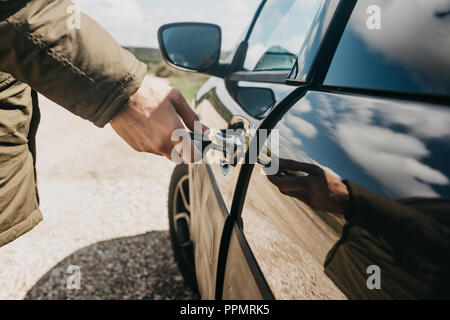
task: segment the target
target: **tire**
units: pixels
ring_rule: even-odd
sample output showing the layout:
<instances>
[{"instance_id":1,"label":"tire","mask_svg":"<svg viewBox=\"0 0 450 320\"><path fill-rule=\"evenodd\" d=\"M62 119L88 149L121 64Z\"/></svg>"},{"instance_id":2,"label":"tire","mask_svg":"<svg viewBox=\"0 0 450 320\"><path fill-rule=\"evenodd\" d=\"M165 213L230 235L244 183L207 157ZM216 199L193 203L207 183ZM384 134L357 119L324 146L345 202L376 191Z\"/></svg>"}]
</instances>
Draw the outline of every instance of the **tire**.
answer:
<instances>
[{"instance_id":1,"label":"tire","mask_svg":"<svg viewBox=\"0 0 450 320\"><path fill-rule=\"evenodd\" d=\"M175 166L169 187L168 202L168 208L169 228L170 238L175 260L182 275L187 285L196 293L198 293L197 279L195 269L194 246L190 234L190 216L189 193L189 184L188 165L183 164ZM184 194L184 202L181 188Z\"/></svg>"}]
</instances>

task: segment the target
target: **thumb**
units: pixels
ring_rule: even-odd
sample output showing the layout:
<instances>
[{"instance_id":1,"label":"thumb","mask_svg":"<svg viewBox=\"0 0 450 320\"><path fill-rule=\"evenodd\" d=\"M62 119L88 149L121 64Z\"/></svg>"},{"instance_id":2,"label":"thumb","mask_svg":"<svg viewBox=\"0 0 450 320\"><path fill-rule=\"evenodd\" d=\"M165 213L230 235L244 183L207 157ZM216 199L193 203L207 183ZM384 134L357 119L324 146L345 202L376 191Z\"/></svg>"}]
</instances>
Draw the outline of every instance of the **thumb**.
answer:
<instances>
[{"instance_id":1,"label":"thumb","mask_svg":"<svg viewBox=\"0 0 450 320\"><path fill-rule=\"evenodd\" d=\"M192 108L191 108L186 100L181 93L177 90L175 94L172 95L170 99L177 113L183 121L187 128L188 128L193 132L201 134L206 135L209 129L206 125L202 124L199 117Z\"/></svg>"}]
</instances>

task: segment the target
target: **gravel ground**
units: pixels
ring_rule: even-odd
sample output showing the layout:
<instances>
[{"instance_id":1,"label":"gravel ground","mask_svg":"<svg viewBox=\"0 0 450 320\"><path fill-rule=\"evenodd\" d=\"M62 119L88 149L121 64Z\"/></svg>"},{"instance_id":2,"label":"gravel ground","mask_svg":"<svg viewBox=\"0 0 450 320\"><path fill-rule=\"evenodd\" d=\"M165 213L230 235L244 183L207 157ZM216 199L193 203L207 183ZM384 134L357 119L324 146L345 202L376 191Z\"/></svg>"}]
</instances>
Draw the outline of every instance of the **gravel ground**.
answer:
<instances>
[{"instance_id":1,"label":"gravel ground","mask_svg":"<svg viewBox=\"0 0 450 320\"><path fill-rule=\"evenodd\" d=\"M101 130L41 97L42 119L37 138L38 158L37 162L41 204L44 221L27 234L0 249L0 299L22 299L33 286L28 298L58 298L121 299L130 297L181 298L194 297L191 292L178 281L180 276L174 267L167 235L167 192L173 165L167 159L135 152L118 137L110 126ZM78 293L65 293L66 273L62 274L65 263L74 264L80 263L87 287ZM111 285L113 280L117 288L102 288L106 284ZM104 258L108 263L98 263ZM169 290L162 294L160 288ZM108 273L112 280L106 281ZM101 252L106 256L100 259ZM135 292L142 289L148 292ZM133 238L122 238L141 235Z\"/></svg>"},{"instance_id":2,"label":"gravel ground","mask_svg":"<svg viewBox=\"0 0 450 320\"><path fill-rule=\"evenodd\" d=\"M27 294L25 299L143 299L193 299L197 297L187 290L173 258L168 252L172 252L169 242L169 236L167 231L153 231L143 235L122 238L101 242L82 249L76 252L62 261L39 280ZM82 284L79 290L67 288L68 267L72 265L80 266L81 274L80 283Z\"/></svg>"}]
</instances>

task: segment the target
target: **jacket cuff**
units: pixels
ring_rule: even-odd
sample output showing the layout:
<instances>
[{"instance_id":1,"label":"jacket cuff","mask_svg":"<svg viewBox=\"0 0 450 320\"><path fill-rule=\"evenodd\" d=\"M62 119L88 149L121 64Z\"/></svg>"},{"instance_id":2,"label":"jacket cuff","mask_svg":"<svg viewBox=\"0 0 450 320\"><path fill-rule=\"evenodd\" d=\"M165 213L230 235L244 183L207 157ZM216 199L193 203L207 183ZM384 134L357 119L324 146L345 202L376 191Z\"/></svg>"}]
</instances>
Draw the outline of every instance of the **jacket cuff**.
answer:
<instances>
[{"instance_id":1,"label":"jacket cuff","mask_svg":"<svg viewBox=\"0 0 450 320\"><path fill-rule=\"evenodd\" d=\"M363 222L368 210L368 205L367 200L369 197L369 191L362 187L356 184L349 180L345 180L342 182L346 185L349 192L350 198L349 204L344 216L347 221L352 224L356 224L361 225Z\"/></svg>"},{"instance_id":2,"label":"jacket cuff","mask_svg":"<svg viewBox=\"0 0 450 320\"><path fill-rule=\"evenodd\" d=\"M147 65L141 62L136 59L131 69L119 82L110 96L108 96L93 118L91 120L95 125L102 128L110 121L127 102L132 95L139 89L147 72Z\"/></svg>"}]
</instances>

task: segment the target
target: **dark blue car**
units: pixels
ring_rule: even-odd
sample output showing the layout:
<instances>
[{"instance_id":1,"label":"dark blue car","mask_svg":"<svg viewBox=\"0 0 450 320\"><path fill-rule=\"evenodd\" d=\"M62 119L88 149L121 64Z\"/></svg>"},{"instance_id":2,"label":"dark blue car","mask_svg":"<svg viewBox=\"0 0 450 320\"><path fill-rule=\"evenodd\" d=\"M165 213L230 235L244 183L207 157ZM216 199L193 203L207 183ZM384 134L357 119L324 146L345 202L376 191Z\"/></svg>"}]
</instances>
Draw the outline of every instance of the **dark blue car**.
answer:
<instances>
[{"instance_id":1,"label":"dark blue car","mask_svg":"<svg viewBox=\"0 0 450 320\"><path fill-rule=\"evenodd\" d=\"M450 1L446 0L296 0L264 0L235 49L225 61L221 61L221 30L214 24L184 23L165 25L159 31L160 48L168 64L187 71L209 74L211 78L198 92L195 103L196 110L206 124L214 129L236 129L230 138L227 131L222 131L222 141L243 141L244 147L235 149L231 158L222 150L209 148L202 163L176 166L169 191L169 212L171 236L175 256L186 280L205 299L411 299L450 298ZM349 198L340 203L319 182L345 185ZM263 173L276 160L280 168L271 176ZM316 200L322 194L328 196L329 204ZM251 150L256 150L256 161L252 161Z\"/></svg>"}]
</instances>

